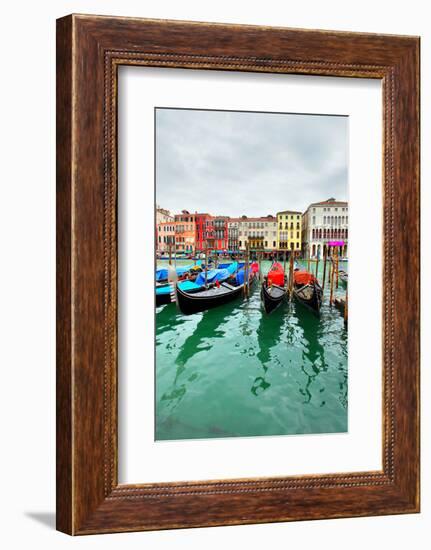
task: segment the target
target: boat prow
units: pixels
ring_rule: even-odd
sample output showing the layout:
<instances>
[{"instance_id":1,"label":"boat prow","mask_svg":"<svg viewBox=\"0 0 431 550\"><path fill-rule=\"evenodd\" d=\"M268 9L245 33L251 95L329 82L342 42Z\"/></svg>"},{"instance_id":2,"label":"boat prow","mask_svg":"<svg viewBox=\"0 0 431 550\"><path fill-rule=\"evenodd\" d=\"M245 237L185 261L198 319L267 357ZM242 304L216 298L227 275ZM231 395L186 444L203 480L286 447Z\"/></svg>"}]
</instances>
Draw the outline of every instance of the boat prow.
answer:
<instances>
[{"instance_id":1,"label":"boat prow","mask_svg":"<svg viewBox=\"0 0 431 550\"><path fill-rule=\"evenodd\" d=\"M283 301L283 300L287 294L287 288L275 285L267 286L266 284L262 284L261 291L261 296L265 312L268 314L275 310Z\"/></svg>"}]
</instances>

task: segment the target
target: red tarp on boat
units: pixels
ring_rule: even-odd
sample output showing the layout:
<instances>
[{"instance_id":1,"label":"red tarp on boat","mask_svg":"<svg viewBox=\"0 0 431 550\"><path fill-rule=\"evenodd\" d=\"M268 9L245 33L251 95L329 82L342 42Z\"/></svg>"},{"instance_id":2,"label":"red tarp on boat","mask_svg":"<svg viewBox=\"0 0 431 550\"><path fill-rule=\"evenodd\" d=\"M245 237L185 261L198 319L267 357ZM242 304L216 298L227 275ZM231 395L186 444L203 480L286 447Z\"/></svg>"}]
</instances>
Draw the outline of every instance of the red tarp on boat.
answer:
<instances>
[{"instance_id":1,"label":"red tarp on boat","mask_svg":"<svg viewBox=\"0 0 431 550\"><path fill-rule=\"evenodd\" d=\"M281 264L277 262L272 265L271 269L268 274L268 285L272 285L272 284L280 286L284 286L284 270Z\"/></svg>"},{"instance_id":2,"label":"red tarp on boat","mask_svg":"<svg viewBox=\"0 0 431 550\"><path fill-rule=\"evenodd\" d=\"M296 284L305 285L313 283L316 279L314 275L306 271L295 271L294 274L294 281Z\"/></svg>"}]
</instances>

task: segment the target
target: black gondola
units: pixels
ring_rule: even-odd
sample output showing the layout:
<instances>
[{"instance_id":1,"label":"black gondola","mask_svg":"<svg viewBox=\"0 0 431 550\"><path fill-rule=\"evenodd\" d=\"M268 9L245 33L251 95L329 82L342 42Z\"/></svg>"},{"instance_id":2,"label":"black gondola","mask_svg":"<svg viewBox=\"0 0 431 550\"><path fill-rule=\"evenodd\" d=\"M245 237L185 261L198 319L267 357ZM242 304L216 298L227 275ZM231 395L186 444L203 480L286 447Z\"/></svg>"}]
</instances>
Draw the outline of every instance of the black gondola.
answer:
<instances>
[{"instance_id":1,"label":"black gondola","mask_svg":"<svg viewBox=\"0 0 431 550\"><path fill-rule=\"evenodd\" d=\"M215 285L210 288L204 287L200 290L192 293L181 290L177 284L176 289L178 305L182 313L186 315L204 311L227 303L243 295L244 289L244 284L238 285L233 284L233 279L232 283L227 281L223 282L218 286ZM253 282L255 277L253 272L250 277L250 286Z\"/></svg>"},{"instance_id":2,"label":"black gondola","mask_svg":"<svg viewBox=\"0 0 431 550\"><path fill-rule=\"evenodd\" d=\"M295 297L296 301L303 305L312 311L317 315L320 315L320 311L322 303L323 292L321 287L315 278L315 277L310 274L310 279L307 283L300 280L297 281L297 274L305 272L295 272L295 276L293 290L293 296Z\"/></svg>"},{"instance_id":3,"label":"black gondola","mask_svg":"<svg viewBox=\"0 0 431 550\"><path fill-rule=\"evenodd\" d=\"M276 285L267 286L266 282L263 282L261 289L261 297L264 307L266 313L269 314L274 310L281 304L287 293L287 288Z\"/></svg>"},{"instance_id":4,"label":"black gondola","mask_svg":"<svg viewBox=\"0 0 431 550\"><path fill-rule=\"evenodd\" d=\"M261 287L261 299L266 313L268 314L275 310L282 302L287 293L284 269L281 263L277 262L274 262L271 267Z\"/></svg>"},{"instance_id":5,"label":"black gondola","mask_svg":"<svg viewBox=\"0 0 431 550\"><path fill-rule=\"evenodd\" d=\"M156 293L156 307L169 304L173 301L171 293L159 294Z\"/></svg>"}]
</instances>

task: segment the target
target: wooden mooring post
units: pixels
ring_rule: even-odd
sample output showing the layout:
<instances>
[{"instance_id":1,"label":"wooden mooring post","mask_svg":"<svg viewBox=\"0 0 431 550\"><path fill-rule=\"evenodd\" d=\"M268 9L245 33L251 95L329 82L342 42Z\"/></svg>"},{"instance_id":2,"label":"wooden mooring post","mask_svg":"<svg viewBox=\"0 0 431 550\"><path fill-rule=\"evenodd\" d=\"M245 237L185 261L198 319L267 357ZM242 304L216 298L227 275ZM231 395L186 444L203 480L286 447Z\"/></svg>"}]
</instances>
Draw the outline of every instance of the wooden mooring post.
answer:
<instances>
[{"instance_id":1,"label":"wooden mooring post","mask_svg":"<svg viewBox=\"0 0 431 550\"><path fill-rule=\"evenodd\" d=\"M346 289L345 301L344 316L344 321L347 326L348 320L348 289Z\"/></svg>"},{"instance_id":2,"label":"wooden mooring post","mask_svg":"<svg viewBox=\"0 0 431 550\"><path fill-rule=\"evenodd\" d=\"M249 297L249 244L250 243L246 242L245 255L244 277L244 293L246 298L248 299Z\"/></svg>"},{"instance_id":3,"label":"wooden mooring post","mask_svg":"<svg viewBox=\"0 0 431 550\"><path fill-rule=\"evenodd\" d=\"M339 270L338 251L338 246L335 246L335 257L336 265L335 263L336 269L336 287L338 290L339 286Z\"/></svg>"},{"instance_id":4,"label":"wooden mooring post","mask_svg":"<svg viewBox=\"0 0 431 550\"><path fill-rule=\"evenodd\" d=\"M326 277L327 259L327 247L328 246L324 247L323 268L323 273L322 288L323 293L324 291Z\"/></svg>"},{"instance_id":5,"label":"wooden mooring post","mask_svg":"<svg viewBox=\"0 0 431 550\"><path fill-rule=\"evenodd\" d=\"M331 266L330 285L330 303L331 307L333 305L334 295L334 285L335 269L335 265L334 256L332 252L331 257Z\"/></svg>"},{"instance_id":6,"label":"wooden mooring post","mask_svg":"<svg viewBox=\"0 0 431 550\"><path fill-rule=\"evenodd\" d=\"M293 290L294 270L294 258L293 251L292 249L290 253L289 270L289 284L288 288L289 294L289 299L291 302L292 298Z\"/></svg>"},{"instance_id":7,"label":"wooden mooring post","mask_svg":"<svg viewBox=\"0 0 431 550\"><path fill-rule=\"evenodd\" d=\"M205 251L205 287L207 287L208 266L208 242L206 242Z\"/></svg>"},{"instance_id":8,"label":"wooden mooring post","mask_svg":"<svg viewBox=\"0 0 431 550\"><path fill-rule=\"evenodd\" d=\"M265 253L261 252L260 251L259 258L259 279L261 283L263 280L262 266L263 254Z\"/></svg>"}]
</instances>

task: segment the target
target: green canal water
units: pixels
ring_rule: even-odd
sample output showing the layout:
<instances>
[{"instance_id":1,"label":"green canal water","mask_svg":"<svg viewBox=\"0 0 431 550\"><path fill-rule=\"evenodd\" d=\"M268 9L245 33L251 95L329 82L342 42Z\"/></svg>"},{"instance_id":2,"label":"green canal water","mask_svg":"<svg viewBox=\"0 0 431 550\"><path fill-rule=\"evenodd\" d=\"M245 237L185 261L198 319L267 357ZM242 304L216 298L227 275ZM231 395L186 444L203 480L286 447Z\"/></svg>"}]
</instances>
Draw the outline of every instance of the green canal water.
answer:
<instances>
[{"instance_id":1,"label":"green canal water","mask_svg":"<svg viewBox=\"0 0 431 550\"><path fill-rule=\"evenodd\" d=\"M261 308L258 282L254 286L249 300L238 300L218 308L188 316L182 315L173 303L156 309L156 440L163 440L347 432L347 383L348 377L347 332L340 312L328 305L330 287L326 285L320 320L299 304L286 302L269 316ZM266 274L271 262L263 262L262 271ZM324 267L319 265L319 281ZM345 295L341 285L337 293Z\"/></svg>"}]
</instances>

